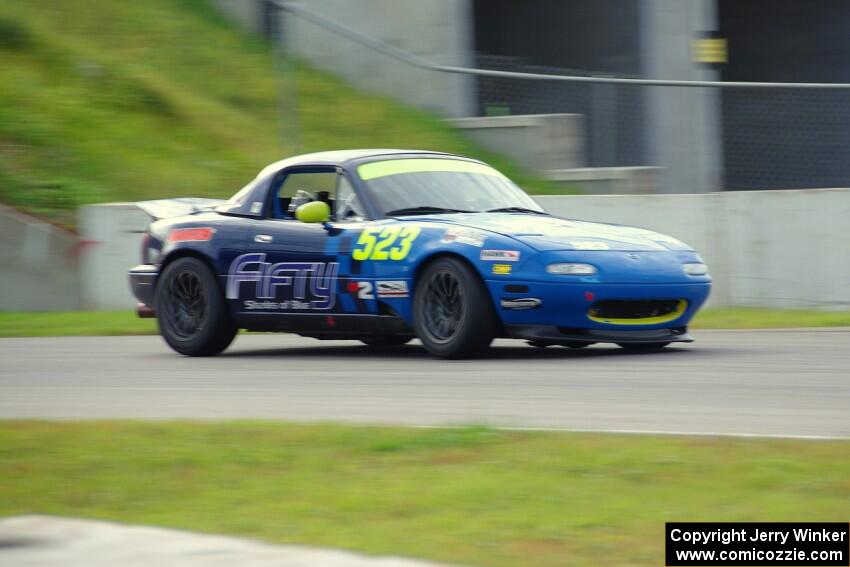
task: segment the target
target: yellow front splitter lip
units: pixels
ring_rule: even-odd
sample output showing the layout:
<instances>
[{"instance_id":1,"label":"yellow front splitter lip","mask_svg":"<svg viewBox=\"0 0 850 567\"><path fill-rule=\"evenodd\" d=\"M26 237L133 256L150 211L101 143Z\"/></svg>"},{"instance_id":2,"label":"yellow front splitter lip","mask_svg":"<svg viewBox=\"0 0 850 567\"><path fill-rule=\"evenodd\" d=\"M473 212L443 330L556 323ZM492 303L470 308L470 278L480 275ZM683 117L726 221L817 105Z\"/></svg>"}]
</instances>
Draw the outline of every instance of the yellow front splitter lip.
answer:
<instances>
[{"instance_id":1,"label":"yellow front splitter lip","mask_svg":"<svg viewBox=\"0 0 850 567\"><path fill-rule=\"evenodd\" d=\"M667 323L674 321L683 315L687 308L688 302L685 300L679 300L676 309L672 312L661 316L642 318L607 318L594 316L589 313L587 315L588 319L595 322L600 323L616 325L651 325Z\"/></svg>"}]
</instances>

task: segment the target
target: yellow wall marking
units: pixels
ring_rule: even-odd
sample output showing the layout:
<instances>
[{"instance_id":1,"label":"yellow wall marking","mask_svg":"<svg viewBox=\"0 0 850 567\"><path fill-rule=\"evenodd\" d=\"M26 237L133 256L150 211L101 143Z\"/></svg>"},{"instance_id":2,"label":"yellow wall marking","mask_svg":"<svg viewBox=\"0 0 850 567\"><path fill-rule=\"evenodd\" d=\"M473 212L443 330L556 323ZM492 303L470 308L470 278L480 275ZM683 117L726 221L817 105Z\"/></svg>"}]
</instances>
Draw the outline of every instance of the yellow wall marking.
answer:
<instances>
[{"instance_id":1,"label":"yellow wall marking","mask_svg":"<svg viewBox=\"0 0 850 567\"><path fill-rule=\"evenodd\" d=\"M693 41L693 58L695 62L706 64L722 64L728 62L728 47L726 38L706 38Z\"/></svg>"}]
</instances>

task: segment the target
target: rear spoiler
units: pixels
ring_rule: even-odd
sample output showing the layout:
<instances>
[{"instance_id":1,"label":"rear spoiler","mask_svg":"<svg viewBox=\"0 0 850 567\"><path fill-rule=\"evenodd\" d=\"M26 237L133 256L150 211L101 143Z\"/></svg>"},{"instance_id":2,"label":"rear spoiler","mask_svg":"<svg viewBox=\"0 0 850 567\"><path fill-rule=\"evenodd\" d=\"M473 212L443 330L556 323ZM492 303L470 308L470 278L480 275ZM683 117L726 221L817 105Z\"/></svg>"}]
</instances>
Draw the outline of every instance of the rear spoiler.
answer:
<instances>
[{"instance_id":1,"label":"rear spoiler","mask_svg":"<svg viewBox=\"0 0 850 567\"><path fill-rule=\"evenodd\" d=\"M170 199L153 200L137 202L136 205L156 220L186 215L211 210L227 201L220 199L196 198L174 198Z\"/></svg>"}]
</instances>

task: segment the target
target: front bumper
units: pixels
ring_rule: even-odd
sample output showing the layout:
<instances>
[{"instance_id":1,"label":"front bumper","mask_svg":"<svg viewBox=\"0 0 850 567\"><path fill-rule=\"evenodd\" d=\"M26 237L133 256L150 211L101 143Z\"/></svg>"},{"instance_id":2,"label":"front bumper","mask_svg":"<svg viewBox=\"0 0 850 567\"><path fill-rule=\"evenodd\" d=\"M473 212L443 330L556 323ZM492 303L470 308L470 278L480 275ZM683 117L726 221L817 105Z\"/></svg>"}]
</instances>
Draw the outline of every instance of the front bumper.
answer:
<instances>
[{"instance_id":1,"label":"front bumper","mask_svg":"<svg viewBox=\"0 0 850 567\"><path fill-rule=\"evenodd\" d=\"M624 338L638 331L661 330L670 333L672 329L684 329L708 297L710 290L710 282L665 284L609 284L593 282L560 283L525 281L487 280L486 283L494 300L494 307L505 327L520 326L557 328L587 331L604 331L616 334L627 333ZM673 317L659 317L628 321L595 317L589 314L589 308L603 301L625 301L673 300L686 302L684 309ZM515 307L518 298L524 300L530 307L533 299L536 306L522 309ZM663 339L653 338L645 342L659 342ZM564 339L562 331L556 331L560 338Z\"/></svg>"},{"instance_id":2,"label":"front bumper","mask_svg":"<svg viewBox=\"0 0 850 567\"><path fill-rule=\"evenodd\" d=\"M589 343L605 342L623 344L631 344L673 342L693 342L693 338L688 334L686 327L681 327L666 329L632 330L608 329L581 329L544 325L506 325L505 330L508 337L536 341L579 343Z\"/></svg>"},{"instance_id":3,"label":"front bumper","mask_svg":"<svg viewBox=\"0 0 850 567\"><path fill-rule=\"evenodd\" d=\"M134 295L142 305L151 308L154 301L154 292L156 280L159 274L157 266L144 264L136 266L128 272L131 289ZM142 311L141 306L139 312L141 316Z\"/></svg>"}]
</instances>

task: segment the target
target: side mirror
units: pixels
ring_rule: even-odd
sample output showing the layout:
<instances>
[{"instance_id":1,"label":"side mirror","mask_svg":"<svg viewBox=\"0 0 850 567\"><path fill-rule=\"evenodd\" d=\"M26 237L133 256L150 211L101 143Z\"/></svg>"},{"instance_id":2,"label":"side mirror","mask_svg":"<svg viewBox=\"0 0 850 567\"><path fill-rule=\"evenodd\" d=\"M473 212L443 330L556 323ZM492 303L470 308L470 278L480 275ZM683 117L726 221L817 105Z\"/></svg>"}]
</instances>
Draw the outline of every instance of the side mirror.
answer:
<instances>
[{"instance_id":1,"label":"side mirror","mask_svg":"<svg viewBox=\"0 0 850 567\"><path fill-rule=\"evenodd\" d=\"M295 212L295 218L301 222L308 223L322 223L329 220L331 212L328 204L321 201L314 201L302 205L297 208Z\"/></svg>"}]
</instances>

